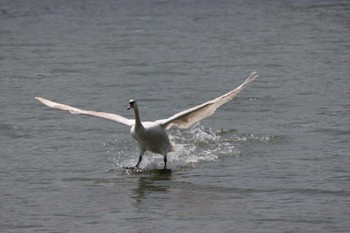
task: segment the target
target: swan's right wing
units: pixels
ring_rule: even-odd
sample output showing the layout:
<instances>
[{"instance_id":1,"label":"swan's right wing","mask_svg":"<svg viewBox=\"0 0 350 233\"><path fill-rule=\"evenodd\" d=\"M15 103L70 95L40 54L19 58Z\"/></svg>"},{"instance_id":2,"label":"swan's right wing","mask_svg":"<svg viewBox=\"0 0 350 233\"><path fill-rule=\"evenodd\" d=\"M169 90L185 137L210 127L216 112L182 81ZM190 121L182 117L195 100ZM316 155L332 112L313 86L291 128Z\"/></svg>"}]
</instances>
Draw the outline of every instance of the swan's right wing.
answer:
<instances>
[{"instance_id":1,"label":"swan's right wing","mask_svg":"<svg viewBox=\"0 0 350 233\"><path fill-rule=\"evenodd\" d=\"M85 110L77 108L67 105L54 102L41 97L34 97L43 104L51 108L67 111L73 114L83 115L87 115L105 119L117 122L124 125L129 126L131 127L134 123L134 120L128 119L119 115L111 113L101 112L92 111L88 110Z\"/></svg>"},{"instance_id":2,"label":"swan's right wing","mask_svg":"<svg viewBox=\"0 0 350 233\"><path fill-rule=\"evenodd\" d=\"M216 109L230 101L239 93L251 82L258 76L256 72L252 72L245 81L241 85L227 93L214 99L186 110L178 113L167 119L160 120L156 121L164 128L168 129L175 125L181 128L187 128L191 126L197 122L213 114L216 110Z\"/></svg>"}]
</instances>

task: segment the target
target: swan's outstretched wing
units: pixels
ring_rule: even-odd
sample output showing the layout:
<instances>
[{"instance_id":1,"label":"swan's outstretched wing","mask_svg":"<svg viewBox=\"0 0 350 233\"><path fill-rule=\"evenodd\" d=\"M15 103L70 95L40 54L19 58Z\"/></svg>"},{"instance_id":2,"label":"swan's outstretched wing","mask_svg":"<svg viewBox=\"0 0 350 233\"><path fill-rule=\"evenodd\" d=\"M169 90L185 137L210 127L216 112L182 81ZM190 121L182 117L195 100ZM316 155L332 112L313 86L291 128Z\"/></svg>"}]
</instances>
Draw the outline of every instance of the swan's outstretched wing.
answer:
<instances>
[{"instance_id":1,"label":"swan's outstretched wing","mask_svg":"<svg viewBox=\"0 0 350 233\"><path fill-rule=\"evenodd\" d=\"M53 108L61 110L68 111L73 114L87 115L102 118L109 120L118 122L119 123L127 126L131 126L134 124L134 120L128 119L119 115L110 113L85 110L76 108L71 106L58 103L51 101L41 97L34 97L43 104L51 108Z\"/></svg>"},{"instance_id":2,"label":"swan's outstretched wing","mask_svg":"<svg viewBox=\"0 0 350 233\"><path fill-rule=\"evenodd\" d=\"M163 128L170 128L175 125L181 128L187 128L191 126L197 122L211 115L215 112L217 108L230 101L239 93L242 91L245 86L254 80L257 76L256 72L252 72L245 81L245 82L233 90L225 94L207 102L194 107L176 114L169 118L157 121L161 124Z\"/></svg>"}]
</instances>

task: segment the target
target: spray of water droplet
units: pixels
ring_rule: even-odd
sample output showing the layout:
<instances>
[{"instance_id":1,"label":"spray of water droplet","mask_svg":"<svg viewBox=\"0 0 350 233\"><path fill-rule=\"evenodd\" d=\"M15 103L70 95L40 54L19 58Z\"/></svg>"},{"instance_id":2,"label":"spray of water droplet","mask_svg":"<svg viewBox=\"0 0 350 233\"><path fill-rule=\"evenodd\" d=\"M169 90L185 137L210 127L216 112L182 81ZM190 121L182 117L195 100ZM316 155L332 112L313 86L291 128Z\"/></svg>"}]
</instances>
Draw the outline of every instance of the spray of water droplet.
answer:
<instances>
[{"instance_id":1,"label":"spray of water droplet","mask_svg":"<svg viewBox=\"0 0 350 233\"><path fill-rule=\"evenodd\" d=\"M266 144L275 144L279 137L273 136L257 136L253 134L238 134L236 130L229 129L227 130L214 131L196 123L190 130L186 130L174 128L169 131L169 137L175 148L175 152L168 153L168 165L173 169L191 168L197 166L198 164L217 160L223 157L231 157L236 158L242 156L241 146L248 143L253 144L259 143ZM138 148L134 143L129 140L123 139L115 139L111 142L105 143L108 152L113 158L113 163L116 169L133 166L137 163L139 153ZM163 156L147 152L146 152L141 164L142 169L150 170L155 169L163 168Z\"/></svg>"}]
</instances>

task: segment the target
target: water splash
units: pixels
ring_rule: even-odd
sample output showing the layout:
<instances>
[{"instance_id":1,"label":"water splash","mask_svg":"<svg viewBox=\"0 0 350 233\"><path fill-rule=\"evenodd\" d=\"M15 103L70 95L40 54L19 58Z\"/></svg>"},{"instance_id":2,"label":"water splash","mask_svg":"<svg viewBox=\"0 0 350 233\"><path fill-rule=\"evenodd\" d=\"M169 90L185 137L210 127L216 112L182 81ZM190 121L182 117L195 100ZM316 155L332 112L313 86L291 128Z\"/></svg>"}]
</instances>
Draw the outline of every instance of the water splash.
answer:
<instances>
[{"instance_id":1,"label":"water splash","mask_svg":"<svg viewBox=\"0 0 350 233\"><path fill-rule=\"evenodd\" d=\"M169 137L175 148L175 152L169 153L168 156L168 160L169 166L174 169L190 168L204 162L216 161L222 157L230 157L237 158L244 155L242 147L248 144L275 144L280 142L282 137L270 135L260 135L242 133L244 134L238 134L237 130L230 129L224 130L214 131L199 124L197 124L189 130L178 129L176 128L169 131ZM113 163L117 169L127 166L131 166L137 163L138 157L138 149L136 145L129 140L124 139L120 140L114 139L115 140L104 144L108 148L107 153L113 156ZM143 158L141 166L144 169L149 170L161 168L163 167L163 156L147 152Z\"/></svg>"}]
</instances>

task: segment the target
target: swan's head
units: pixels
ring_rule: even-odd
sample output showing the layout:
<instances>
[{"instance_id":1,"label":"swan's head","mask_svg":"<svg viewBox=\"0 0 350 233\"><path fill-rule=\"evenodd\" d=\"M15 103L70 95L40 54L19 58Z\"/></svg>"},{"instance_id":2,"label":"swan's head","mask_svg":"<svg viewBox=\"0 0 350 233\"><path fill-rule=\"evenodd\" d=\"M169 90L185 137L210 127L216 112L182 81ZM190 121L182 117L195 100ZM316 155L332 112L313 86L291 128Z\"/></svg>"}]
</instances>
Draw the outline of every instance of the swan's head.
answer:
<instances>
[{"instance_id":1,"label":"swan's head","mask_svg":"<svg viewBox=\"0 0 350 233\"><path fill-rule=\"evenodd\" d=\"M127 110L133 109L136 105L136 101L132 99L129 101L129 104L127 108Z\"/></svg>"}]
</instances>

